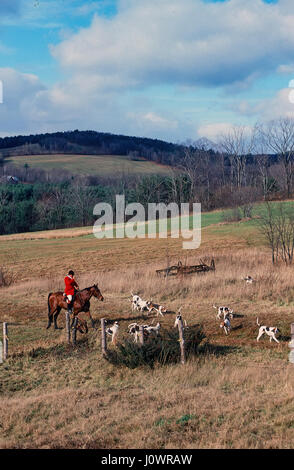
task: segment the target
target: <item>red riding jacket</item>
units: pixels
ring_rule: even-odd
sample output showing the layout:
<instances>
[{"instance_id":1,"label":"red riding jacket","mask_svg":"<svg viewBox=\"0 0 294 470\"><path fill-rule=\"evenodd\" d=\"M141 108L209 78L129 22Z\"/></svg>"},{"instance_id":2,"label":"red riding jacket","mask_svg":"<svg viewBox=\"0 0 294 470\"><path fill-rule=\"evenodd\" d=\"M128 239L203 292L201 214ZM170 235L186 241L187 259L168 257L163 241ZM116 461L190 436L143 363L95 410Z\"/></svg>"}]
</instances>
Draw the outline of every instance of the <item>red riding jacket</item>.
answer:
<instances>
[{"instance_id":1,"label":"red riding jacket","mask_svg":"<svg viewBox=\"0 0 294 470\"><path fill-rule=\"evenodd\" d=\"M74 295L74 287L77 287L78 285L73 277L69 275L66 275L64 279L65 285L65 289L64 291L66 295Z\"/></svg>"}]
</instances>

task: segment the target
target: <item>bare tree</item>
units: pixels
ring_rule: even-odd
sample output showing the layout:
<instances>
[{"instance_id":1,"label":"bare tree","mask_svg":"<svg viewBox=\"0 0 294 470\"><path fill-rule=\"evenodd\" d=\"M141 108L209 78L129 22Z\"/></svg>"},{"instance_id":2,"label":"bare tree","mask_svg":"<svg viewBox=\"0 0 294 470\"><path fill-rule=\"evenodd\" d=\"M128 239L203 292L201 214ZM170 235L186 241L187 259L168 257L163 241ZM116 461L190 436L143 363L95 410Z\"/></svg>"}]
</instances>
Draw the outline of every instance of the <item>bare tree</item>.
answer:
<instances>
[{"instance_id":1,"label":"bare tree","mask_svg":"<svg viewBox=\"0 0 294 470\"><path fill-rule=\"evenodd\" d=\"M181 164L179 168L187 175L190 181L190 191L189 202L195 202L195 200L199 199L199 192L201 187L205 185L209 193L210 187L210 182L209 159L209 154L205 151L190 147L185 150L185 154Z\"/></svg>"},{"instance_id":2,"label":"bare tree","mask_svg":"<svg viewBox=\"0 0 294 470\"><path fill-rule=\"evenodd\" d=\"M285 184L288 198L291 195L293 188L294 153L294 119L289 117L273 120L264 125L259 126L258 130L264 146L270 151L278 155L280 160L283 165L285 173Z\"/></svg>"},{"instance_id":3,"label":"bare tree","mask_svg":"<svg viewBox=\"0 0 294 470\"><path fill-rule=\"evenodd\" d=\"M231 171L231 187L235 186L239 188L242 186L246 186L246 170L247 156L253 152L255 147L255 143L256 129L248 131L245 126L234 126L225 134L221 135L219 142L219 146L222 152L227 154L230 161Z\"/></svg>"},{"instance_id":4,"label":"bare tree","mask_svg":"<svg viewBox=\"0 0 294 470\"><path fill-rule=\"evenodd\" d=\"M83 226L87 225L90 222L91 218L89 217L92 213L95 202L95 198L91 191L84 190L86 188L77 184L70 188L69 193L69 197L70 201L72 201L77 220Z\"/></svg>"},{"instance_id":5,"label":"bare tree","mask_svg":"<svg viewBox=\"0 0 294 470\"><path fill-rule=\"evenodd\" d=\"M270 203L266 203L266 214L261 218L259 227L261 232L265 237L272 252L272 261L274 265L280 259L286 264L292 264L294 252L294 214L287 210L284 204L280 204L278 208Z\"/></svg>"},{"instance_id":6,"label":"bare tree","mask_svg":"<svg viewBox=\"0 0 294 470\"><path fill-rule=\"evenodd\" d=\"M172 201L177 203L179 204L183 202L185 202L185 179L184 175L180 173L178 169L172 168L169 180L169 185L172 196Z\"/></svg>"},{"instance_id":7,"label":"bare tree","mask_svg":"<svg viewBox=\"0 0 294 470\"><path fill-rule=\"evenodd\" d=\"M264 154L260 155L259 154L256 158L257 167L261 182L263 197L264 200L266 200L269 192L270 192L271 188L270 182L269 167L270 166L269 161L269 156Z\"/></svg>"},{"instance_id":8,"label":"bare tree","mask_svg":"<svg viewBox=\"0 0 294 470\"><path fill-rule=\"evenodd\" d=\"M243 187L241 188L236 190L232 196L232 202L238 207L240 212L244 218L252 218L253 213L254 203L258 198L258 191L256 188L248 187Z\"/></svg>"}]
</instances>

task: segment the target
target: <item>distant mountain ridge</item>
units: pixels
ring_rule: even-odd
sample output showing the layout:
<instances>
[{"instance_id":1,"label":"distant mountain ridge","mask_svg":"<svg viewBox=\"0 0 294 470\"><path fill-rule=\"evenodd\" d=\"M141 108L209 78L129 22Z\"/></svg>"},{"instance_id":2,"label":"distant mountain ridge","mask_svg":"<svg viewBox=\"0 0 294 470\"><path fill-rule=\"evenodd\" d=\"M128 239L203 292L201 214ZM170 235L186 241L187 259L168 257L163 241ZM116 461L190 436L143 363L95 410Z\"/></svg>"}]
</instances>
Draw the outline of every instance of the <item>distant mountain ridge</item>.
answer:
<instances>
[{"instance_id":1,"label":"distant mountain ridge","mask_svg":"<svg viewBox=\"0 0 294 470\"><path fill-rule=\"evenodd\" d=\"M189 145L168 142L161 140L142 137L137 137L113 134L94 131L89 130L85 131L73 130L75 131L56 132L32 135L22 135L11 137L0 138L0 155L5 158L9 156L60 153L114 155L128 155L132 158L143 157L149 160L156 161L157 163L172 164L182 156L184 151ZM196 141L192 146L201 149L214 151L215 144L207 139L203 138Z\"/></svg>"},{"instance_id":2,"label":"distant mountain ridge","mask_svg":"<svg viewBox=\"0 0 294 470\"><path fill-rule=\"evenodd\" d=\"M139 149L144 146L149 148L153 147L165 151L169 151L180 148L182 145L167 142L162 140L142 137L136 137L99 132L90 130L84 131L75 130L71 131L58 132L30 135L20 135L12 137L8 137L0 138L0 149L5 149L14 148L25 145L30 145L38 144L48 150L58 150L65 151L67 146L71 146L86 147L93 151L94 150L105 152L105 147L115 149L117 154L124 154L128 151L134 151Z\"/></svg>"}]
</instances>

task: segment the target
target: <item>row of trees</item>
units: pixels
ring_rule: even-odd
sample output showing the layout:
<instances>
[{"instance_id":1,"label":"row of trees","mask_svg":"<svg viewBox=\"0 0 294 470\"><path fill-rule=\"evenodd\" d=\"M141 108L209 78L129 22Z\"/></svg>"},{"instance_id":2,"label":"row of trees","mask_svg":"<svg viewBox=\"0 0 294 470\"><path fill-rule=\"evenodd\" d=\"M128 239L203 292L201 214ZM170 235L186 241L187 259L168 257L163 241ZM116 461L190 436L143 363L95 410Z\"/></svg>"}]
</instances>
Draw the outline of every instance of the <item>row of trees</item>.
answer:
<instances>
[{"instance_id":1,"label":"row of trees","mask_svg":"<svg viewBox=\"0 0 294 470\"><path fill-rule=\"evenodd\" d=\"M75 186L65 183L59 184L11 185L6 184L0 186L0 234L4 234L69 227L87 225L93 223L93 207L97 200L101 200L108 199L107 188L99 186L91 187L85 187Z\"/></svg>"},{"instance_id":2,"label":"row of trees","mask_svg":"<svg viewBox=\"0 0 294 470\"><path fill-rule=\"evenodd\" d=\"M100 202L107 202L115 209L115 198L117 194L124 194L126 203L141 202L146 209L149 202L164 202L168 204L173 200L173 184L182 188L182 199L188 201L189 195L189 183L185 177L179 174L176 179L167 177L154 175L138 178L130 185L126 185L124 181L118 180L113 181L108 185L104 184L86 185L83 180L70 180L60 183L50 183L21 184L13 185L8 183L0 185L0 234L5 234L30 231L93 225L96 219L93 213L94 206Z\"/></svg>"},{"instance_id":3,"label":"row of trees","mask_svg":"<svg viewBox=\"0 0 294 470\"><path fill-rule=\"evenodd\" d=\"M213 204L227 206L228 192L230 200L235 192L246 193L242 188L252 188L251 194L257 199L261 197L265 200L279 194L280 197L292 197L294 189L294 118L281 118L264 124L258 124L251 128L247 128L243 126L233 127L225 134L221 135L218 141L218 152L213 152L191 146L185 149L181 161L177 161L177 167L187 174L191 182L191 200L200 200L206 208L214 208ZM220 196L216 199L216 193Z\"/></svg>"},{"instance_id":4,"label":"row of trees","mask_svg":"<svg viewBox=\"0 0 294 470\"><path fill-rule=\"evenodd\" d=\"M68 131L25 136L5 137L0 139L0 155L7 157L13 155L45 154L52 153L100 154L101 155L132 155L137 154L140 156L159 163L172 164L177 160L181 158L181 154L184 146L155 139L110 134L93 131L76 131Z\"/></svg>"},{"instance_id":5,"label":"row of trees","mask_svg":"<svg viewBox=\"0 0 294 470\"><path fill-rule=\"evenodd\" d=\"M168 159L173 162L169 176L144 176L129 174L122 171L105 177L94 175L86 176L74 175L67 171L58 169L49 171L32 168L24 162L23 167L15 167L5 162L0 169L0 181L5 181L5 175L16 175L22 183L14 187L4 184L0 184L0 221L2 233L6 233L83 225L90 225L94 222L92 212L95 204L104 201L113 205L115 194L125 194L126 202L140 202L146 206L149 202L191 202L202 202L202 211L225 207L242 207L242 213L245 217L250 216L250 209L255 201L263 199L267 200L293 196L294 146L294 120L290 118L283 118L249 129L241 126L232 128L227 134L220 136L217 148L213 150L194 145L184 146L177 146L150 139L140 139L135 145L146 145L151 140L149 159L169 155ZM97 133L75 131L71 133L46 134L41 137L53 145L55 138L66 140L70 137L76 145L91 144L107 137L109 143L113 142L111 134L104 135ZM125 150L130 152L130 158L140 158L140 152L128 146L132 141L117 135L116 143L123 143ZM25 138L21 137L2 139L2 145L19 143L24 146ZM40 136L31 136L27 145L39 145ZM156 156L150 152L156 147Z\"/></svg>"}]
</instances>

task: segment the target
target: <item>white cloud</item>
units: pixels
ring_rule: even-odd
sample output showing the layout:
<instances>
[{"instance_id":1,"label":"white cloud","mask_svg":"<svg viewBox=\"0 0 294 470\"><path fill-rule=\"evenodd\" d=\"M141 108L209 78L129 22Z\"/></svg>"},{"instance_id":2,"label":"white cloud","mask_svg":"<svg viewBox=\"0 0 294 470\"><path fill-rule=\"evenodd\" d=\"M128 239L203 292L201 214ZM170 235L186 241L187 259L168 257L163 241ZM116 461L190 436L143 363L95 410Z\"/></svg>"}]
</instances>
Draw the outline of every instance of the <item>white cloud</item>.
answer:
<instances>
[{"instance_id":1,"label":"white cloud","mask_svg":"<svg viewBox=\"0 0 294 470\"><path fill-rule=\"evenodd\" d=\"M257 104L255 110L263 120L269 120L281 117L281 116L286 117L294 117L294 103L291 102L290 93L292 93L292 88L286 88L281 90L272 98L264 100Z\"/></svg>"},{"instance_id":2,"label":"white cloud","mask_svg":"<svg viewBox=\"0 0 294 470\"><path fill-rule=\"evenodd\" d=\"M280 90L272 97L262 100L258 100L251 102L244 100L236 104L234 108L241 116L245 116L254 117L260 121L265 121L275 119L281 117L294 117L294 88L285 88Z\"/></svg>"},{"instance_id":3,"label":"white cloud","mask_svg":"<svg viewBox=\"0 0 294 470\"><path fill-rule=\"evenodd\" d=\"M134 107L131 112L127 106L120 104L119 93L112 91L97 92L97 82L88 80L84 83L83 77L77 77L64 83L59 83L50 88L45 87L36 75L23 74L9 68L0 68L0 78L3 82L4 94L3 92L4 102L0 106L0 136L74 129L95 129L101 131L151 137L166 138L173 141L181 137L183 129L178 129L178 124L176 120L159 114L149 107L148 101L144 103L144 110L139 111Z\"/></svg>"},{"instance_id":4,"label":"white cloud","mask_svg":"<svg viewBox=\"0 0 294 470\"><path fill-rule=\"evenodd\" d=\"M14 134L25 132L30 132L31 128L31 118L30 120L31 105L37 94L45 89L44 85L39 81L38 77L32 74L28 74L20 73L10 68L0 68L0 78L3 84L3 102L0 106L0 129L1 133L11 134L13 130Z\"/></svg>"},{"instance_id":5,"label":"white cloud","mask_svg":"<svg viewBox=\"0 0 294 470\"><path fill-rule=\"evenodd\" d=\"M51 47L52 53L62 66L76 73L78 70L101 77L99 79L120 76L119 85L129 87L129 81L135 86L163 83L221 85L236 83L238 87L251 81L251 77L271 71L293 59L294 35L293 21L294 17L294 3L287 0L280 0L278 4L266 4L259 0L234 0L223 3L205 3L200 0L120 0L118 14L111 19L95 16L90 28L84 28L61 43Z\"/></svg>"},{"instance_id":6,"label":"white cloud","mask_svg":"<svg viewBox=\"0 0 294 470\"><path fill-rule=\"evenodd\" d=\"M188 88L190 97L197 86L221 86L231 93L249 88L256 78L273 71L285 72L293 67L294 33L294 1L280 0L276 5L266 5L260 0L233 0L215 3L205 3L201 0L119 0L117 14L110 18L94 15L91 25L76 32L69 31L59 44L51 47L52 54L59 63L65 78L50 88L45 87L36 76L20 73L11 69L0 69L0 77L4 82L4 104L0 106L0 131L9 133L45 131L79 128L90 128L105 131L162 138L174 141L196 136L197 119L201 119L197 107L197 89L194 98L195 119L192 113L179 112L169 104L165 106L153 98L143 103L127 102L133 90L146 90L153 86L176 85L178 90ZM241 116L259 116L272 118L271 113L292 112L293 107L286 98L286 92L282 91L270 100L253 104L244 100L233 110ZM231 124L224 118L218 117L217 122L209 122L198 127L198 135L214 140L221 134L230 130ZM65 8L58 0L43 1L42 8L29 10L25 20L31 23L44 21L46 11ZM94 1L84 5L81 14L96 9L98 2ZM199 107L205 108L205 98L199 97ZM73 0L66 5L73 12Z\"/></svg>"},{"instance_id":7,"label":"white cloud","mask_svg":"<svg viewBox=\"0 0 294 470\"><path fill-rule=\"evenodd\" d=\"M228 133L232 130L233 126L231 123L225 122L222 122L218 123L212 123L199 126L198 131L199 138L200 137L204 137L208 139L213 141L217 141L220 136Z\"/></svg>"},{"instance_id":8,"label":"white cloud","mask_svg":"<svg viewBox=\"0 0 294 470\"><path fill-rule=\"evenodd\" d=\"M163 117L153 112L149 112L144 115L143 114L143 119L152 123L153 124L158 125L164 127L172 128L176 128L177 127L177 123L175 120L171 120Z\"/></svg>"}]
</instances>

